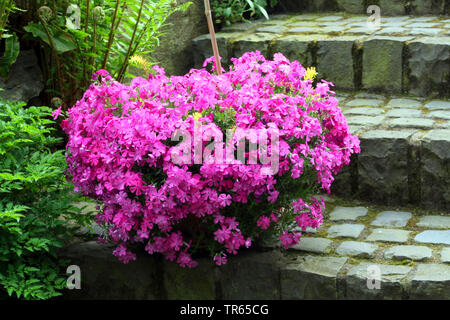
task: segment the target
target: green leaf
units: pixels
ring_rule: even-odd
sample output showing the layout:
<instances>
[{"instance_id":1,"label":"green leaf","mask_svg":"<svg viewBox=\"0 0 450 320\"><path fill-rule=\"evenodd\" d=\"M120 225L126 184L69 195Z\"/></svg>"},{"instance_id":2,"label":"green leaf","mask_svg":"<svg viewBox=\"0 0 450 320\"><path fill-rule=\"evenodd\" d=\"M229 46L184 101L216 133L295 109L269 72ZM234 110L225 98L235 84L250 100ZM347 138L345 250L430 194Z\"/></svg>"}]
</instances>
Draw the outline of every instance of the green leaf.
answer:
<instances>
[{"instance_id":1,"label":"green leaf","mask_svg":"<svg viewBox=\"0 0 450 320\"><path fill-rule=\"evenodd\" d=\"M268 21L269 19L269 17L267 11L261 6L257 4L256 5L256 6L262 14Z\"/></svg>"},{"instance_id":2,"label":"green leaf","mask_svg":"<svg viewBox=\"0 0 450 320\"><path fill-rule=\"evenodd\" d=\"M56 52L59 54L73 50L76 48L75 44L69 35L60 31L56 30L56 31L52 30L48 25L47 27L49 29ZM51 46L51 44L43 26L35 23L31 23L24 27L25 31L32 33L34 37L40 38L43 41L48 45Z\"/></svg>"},{"instance_id":3,"label":"green leaf","mask_svg":"<svg viewBox=\"0 0 450 320\"><path fill-rule=\"evenodd\" d=\"M7 79L10 68L16 60L20 51L20 46L17 35L14 33L12 36L5 39L5 51L3 57L0 57L0 76Z\"/></svg>"}]
</instances>

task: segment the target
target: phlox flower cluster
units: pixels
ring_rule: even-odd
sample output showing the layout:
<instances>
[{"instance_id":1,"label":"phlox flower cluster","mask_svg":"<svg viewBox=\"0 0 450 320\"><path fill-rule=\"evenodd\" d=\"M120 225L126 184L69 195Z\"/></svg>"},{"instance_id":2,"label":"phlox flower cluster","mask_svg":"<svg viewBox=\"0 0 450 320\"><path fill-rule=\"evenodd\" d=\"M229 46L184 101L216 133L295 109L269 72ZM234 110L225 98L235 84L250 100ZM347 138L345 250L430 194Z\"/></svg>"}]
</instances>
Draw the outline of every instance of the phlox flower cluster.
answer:
<instances>
[{"instance_id":1,"label":"phlox flower cluster","mask_svg":"<svg viewBox=\"0 0 450 320\"><path fill-rule=\"evenodd\" d=\"M297 61L291 62L280 53L275 54L273 60L266 60L258 51L245 53L241 58L232 59L230 70L218 75L203 69L192 69L187 75L166 77L163 69L156 66L148 79L137 77L128 85L117 82L103 69L94 74L93 82L82 98L68 112L68 117L60 124L69 137L67 148L68 172L76 189L104 204L95 220L109 231L103 237L118 244L113 254L125 263L136 258L134 246L141 243L149 254L162 253L169 261L175 261L182 267L193 267L197 264L192 257L193 247L204 244L210 249L215 263L221 265L227 263L227 256L236 254L240 248L250 247L257 237L266 232L276 233L285 248L297 244L305 227L318 228L322 222L323 199L311 198L312 190L322 189L328 192L336 174L349 163L351 154L360 152L358 138L350 134L346 121L328 82L322 80L316 84L305 76L305 68ZM203 139L208 140L208 131L223 131L227 129L264 129L277 128L279 133L279 169L275 175L262 174L262 170L267 164L245 164L240 162L215 164L210 162L175 164L170 156L178 144L171 139L178 129L194 134L200 123L205 134ZM258 210L242 210L244 205ZM206 148L209 141L203 141L202 147Z\"/></svg>"}]
</instances>

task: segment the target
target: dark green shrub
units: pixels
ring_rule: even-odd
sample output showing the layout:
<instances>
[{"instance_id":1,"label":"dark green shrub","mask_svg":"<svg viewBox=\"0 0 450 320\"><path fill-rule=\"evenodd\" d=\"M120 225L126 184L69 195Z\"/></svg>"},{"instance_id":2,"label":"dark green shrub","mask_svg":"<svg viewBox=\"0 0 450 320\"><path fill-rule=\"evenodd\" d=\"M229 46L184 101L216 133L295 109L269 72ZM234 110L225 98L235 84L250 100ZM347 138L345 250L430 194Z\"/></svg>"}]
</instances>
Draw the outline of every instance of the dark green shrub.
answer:
<instances>
[{"instance_id":1,"label":"dark green shrub","mask_svg":"<svg viewBox=\"0 0 450 320\"><path fill-rule=\"evenodd\" d=\"M52 147L59 139L52 136L54 122L50 119L51 109L46 107L36 107L24 108L24 102L5 102L0 100L0 296L6 294L19 298L32 299L46 299L60 295L59 291L66 286L65 272L69 262L58 259L57 249L63 246L65 239L71 239L77 228L90 220L90 215L83 216L76 214L81 211L72 205L77 200L71 191L72 187L66 181L65 176L66 164L63 150L53 152Z\"/></svg>"}]
</instances>

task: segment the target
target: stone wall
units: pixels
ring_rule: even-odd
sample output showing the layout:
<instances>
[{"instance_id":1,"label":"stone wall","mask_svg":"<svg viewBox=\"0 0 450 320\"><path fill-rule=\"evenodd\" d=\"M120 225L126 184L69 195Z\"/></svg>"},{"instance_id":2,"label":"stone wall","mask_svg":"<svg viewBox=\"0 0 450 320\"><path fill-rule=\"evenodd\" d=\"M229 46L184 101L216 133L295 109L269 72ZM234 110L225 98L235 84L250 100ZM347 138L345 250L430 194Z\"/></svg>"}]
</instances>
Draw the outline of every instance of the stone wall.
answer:
<instances>
[{"instance_id":1,"label":"stone wall","mask_svg":"<svg viewBox=\"0 0 450 320\"><path fill-rule=\"evenodd\" d=\"M171 16L167 21L172 25L166 26L163 30L164 34L160 39L160 45L152 55L151 57L159 66L163 67L168 75L182 75L188 72L194 65L194 58L195 52L191 40L200 35L208 32L203 2L202 0L191 0L193 3L186 12L178 12ZM178 3L184 3L189 0L182 0Z\"/></svg>"},{"instance_id":2,"label":"stone wall","mask_svg":"<svg viewBox=\"0 0 450 320\"><path fill-rule=\"evenodd\" d=\"M317 14L287 15L273 16L271 20L266 21L262 20L249 23L234 24L221 30L216 36L221 56L225 65L233 57L240 57L244 52L258 50L267 58L271 59L274 53L281 52L291 60L299 60L303 66L316 66L319 73L318 77L333 82L337 89L351 91L363 90L372 92L406 94L425 97L439 96L450 97L450 32L448 26L448 17L444 16L440 17L436 16L413 18L409 16L397 17L383 17L383 24L373 30L367 26L367 16L349 16L340 13L329 16ZM193 39L195 52L195 67L200 67L205 58L209 58L212 54L210 39L208 33Z\"/></svg>"},{"instance_id":3,"label":"stone wall","mask_svg":"<svg viewBox=\"0 0 450 320\"><path fill-rule=\"evenodd\" d=\"M409 14L410 15L445 14L449 14L450 5L448 0L280 0L277 10L284 12L344 12L354 14L365 14L368 6L373 5L378 5L381 10L381 14L387 16L393 16Z\"/></svg>"},{"instance_id":4,"label":"stone wall","mask_svg":"<svg viewBox=\"0 0 450 320\"><path fill-rule=\"evenodd\" d=\"M233 256L225 266L216 267L210 259L199 259L199 266L193 269L181 268L176 264L144 254L138 256L137 260L126 265L119 262L111 253L111 248L94 242L88 242L73 245L66 250L66 255L72 259L72 263L81 266L81 290L67 290L64 294L65 299L113 299L159 300L163 299L178 300L245 300L358 299L447 299L450 295L450 266L442 264L419 264L417 268L400 265L370 264L377 266L381 273L381 290L371 290L367 288L368 263L362 262L356 266L350 258L342 256L329 256L295 252L284 254L277 250L240 252L238 256Z\"/></svg>"}]
</instances>

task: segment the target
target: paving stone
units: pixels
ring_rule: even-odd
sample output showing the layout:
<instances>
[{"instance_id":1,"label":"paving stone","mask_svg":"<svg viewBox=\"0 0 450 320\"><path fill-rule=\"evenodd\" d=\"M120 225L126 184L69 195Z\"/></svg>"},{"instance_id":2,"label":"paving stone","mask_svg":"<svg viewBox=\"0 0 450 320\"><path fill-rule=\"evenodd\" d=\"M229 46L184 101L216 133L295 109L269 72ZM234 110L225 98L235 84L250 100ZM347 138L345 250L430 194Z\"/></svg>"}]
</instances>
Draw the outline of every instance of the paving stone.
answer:
<instances>
[{"instance_id":1,"label":"paving stone","mask_svg":"<svg viewBox=\"0 0 450 320\"><path fill-rule=\"evenodd\" d=\"M322 17L315 20L316 21L336 21L341 20L344 18L341 16L324 16L326 17Z\"/></svg>"},{"instance_id":2,"label":"paving stone","mask_svg":"<svg viewBox=\"0 0 450 320\"><path fill-rule=\"evenodd\" d=\"M346 31L347 34L364 34L369 35L378 31L379 29L380 28L371 29L373 28L363 27L359 27L355 28L351 28Z\"/></svg>"},{"instance_id":3,"label":"paving stone","mask_svg":"<svg viewBox=\"0 0 450 320\"><path fill-rule=\"evenodd\" d=\"M347 24L348 23L344 20L340 20L342 21L333 21L317 22L319 26L324 27L341 27Z\"/></svg>"},{"instance_id":4,"label":"paving stone","mask_svg":"<svg viewBox=\"0 0 450 320\"><path fill-rule=\"evenodd\" d=\"M292 17L292 21L296 21L301 20L299 21L308 20L314 20L318 18L318 15L316 14L303 14L299 15L296 15Z\"/></svg>"},{"instance_id":5,"label":"paving stone","mask_svg":"<svg viewBox=\"0 0 450 320\"><path fill-rule=\"evenodd\" d=\"M411 28L432 28L436 27L440 25L439 23L431 22L413 22L407 25L407 26Z\"/></svg>"},{"instance_id":6,"label":"paving stone","mask_svg":"<svg viewBox=\"0 0 450 320\"><path fill-rule=\"evenodd\" d=\"M283 33L288 29L284 26L275 25L273 26L263 26L256 29L256 32L265 32L270 33L281 34Z\"/></svg>"},{"instance_id":7,"label":"paving stone","mask_svg":"<svg viewBox=\"0 0 450 320\"><path fill-rule=\"evenodd\" d=\"M422 112L421 110L405 109L394 109L389 111L384 115L387 117L391 117L408 118L413 117L411 118L416 118L420 116Z\"/></svg>"},{"instance_id":8,"label":"paving stone","mask_svg":"<svg viewBox=\"0 0 450 320\"><path fill-rule=\"evenodd\" d=\"M336 250L336 253L340 255L345 255L354 257L367 258L372 258L375 256L375 252L378 248L378 245L369 243L354 241L346 241L342 242Z\"/></svg>"},{"instance_id":9,"label":"paving stone","mask_svg":"<svg viewBox=\"0 0 450 320\"><path fill-rule=\"evenodd\" d=\"M399 131L387 130L372 130L362 133L360 137L361 145L361 149L365 151L358 155L358 187L361 198L370 201L381 202L387 204L405 204L409 202L408 179L408 169L409 171L408 156L409 148L408 139L416 132L413 130L403 130Z\"/></svg>"},{"instance_id":10,"label":"paving stone","mask_svg":"<svg viewBox=\"0 0 450 320\"><path fill-rule=\"evenodd\" d=\"M306 257L300 257L298 262L293 263L283 266L280 271L281 287L281 300L326 299L337 299L337 275L349 258L340 257L304 256Z\"/></svg>"},{"instance_id":11,"label":"paving stone","mask_svg":"<svg viewBox=\"0 0 450 320\"><path fill-rule=\"evenodd\" d=\"M394 21L382 19L381 22L383 27L389 27L398 28L404 26L410 22L406 20L398 20Z\"/></svg>"},{"instance_id":12,"label":"paving stone","mask_svg":"<svg viewBox=\"0 0 450 320\"><path fill-rule=\"evenodd\" d=\"M429 113L426 115L428 118L432 118L441 119L450 120L450 110L448 111L444 111L438 110L440 111L433 111Z\"/></svg>"},{"instance_id":13,"label":"paving stone","mask_svg":"<svg viewBox=\"0 0 450 320\"><path fill-rule=\"evenodd\" d=\"M293 245L292 249L297 250L308 252L324 254L322 253L328 253L331 251L331 247L332 241L328 239L322 238L305 237L301 237L300 242L294 246Z\"/></svg>"},{"instance_id":14,"label":"paving stone","mask_svg":"<svg viewBox=\"0 0 450 320\"><path fill-rule=\"evenodd\" d=\"M268 20L264 18L256 20L255 23L259 23L262 25L278 25L283 26L289 24L292 16L287 14L272 14L271 17L272 18Z\"/></svg>"},{"instance_id":15,"label":"paving stone","mask_svg":"<svg viewBox=\"0 0 450 320\"><path fill-rule=\"evenodd\" d=\"M312 44L317 41L326 37L325 35L292 35L288 36L281 37L275 40L274 45L275 52L281 52L291 61L297 60L305 67L309 66L313 64L312 51Z\"/></svg>"},{"instance_id":16,"label":"paving stone","mask_svg":"<svg viewBox=\"0 0 450 320\"><path fill-rule=\"evenodd\" d=\"M416 118L394 118L396 119L391 119L386 122L387 126L391 128L415 128L427 130L428 129L432 129L435 123L436 122L430 119Z\"/></svg>"},{"instance_id":17,"label":"paving stone","mask_svg":"<svg viewBox=\"0 0 450 320\"><path fill-rule=\"evenodd\" d=\"M402 65L402 61L404 42L409 38L397 37L391 37L377 36L365 41L364 40L363 55L363 67L362 84L364 89L375 90L383 90L383 92L401 92L402 88L402 78L403 74Z\"/></svg>"},{"instance_id":18,"label":"paving stone","mask_svg":"<svg viewBox=\"0 0 450 320\"><path fill-rule=\"evenodd\" d=\"M416 226L428 228L439 229L450 229L450 217L446 216L427 216L420 218L419 222L416 225Z\"/></svg>"},{"instance_id":19,"label":"paving stone","mask_svg":"<svg viewBox=\"0 0 450 320\"><path fill-rule=\"evenodd\" d=\"M436 36L442 33L443 30L441 29L427 28L413 28L415 29L411 29L409 32L410 35L421 35L432 36Z\"/></svg>"},{"instance_id":20,"label":"paving stone","mask_svg":"<svg viewBox=\"0 0 450 320\"><path fill-rule=\"evenodd\" d=\"M317 33L321 33L323 32L321 27L296 27L292 28L287 29L287 33L312 33L310 34Z\"/></svg>"},{"instance_id":21,"label":"paving stone","mask_svg":"<svg viewBox=\"0 0 450 320\"><path fill-rule=\"evenodd\" d=\"M386 22L403 22L411 20L409 16L398 16L392 17L386 16L382 16L381 20L383 23Z\"/></svg>"},{"instance_id":22,"label":"paving stone","mask_svg":"<svg viewBox=\"0 0 450 320\"><path fill-rule=\"evenodd\" d=\"M450 110L450 101L438 100L434 100L426 104L425 105L424 107L430 110Z\"/></svg>"},{"instance_id":23,"label":"paving stone","mask_svg":"<svg viewBox=\"0 0 450 320\"><path fill-rule=\"evenodd\" d=\"M444 248L441 250L440 257L441 261L445 263L450 263L450 248Z\"/></svg>"},{"instance_id":24,"label":"paving stone","mask_svg":"<svg viewBox=\"0 0 450 320\"><path fill-rule=\"evenodd\" d=\"M352 238L358 238L361 233L364 229L364 225L358 224L341 224L339 225L335 225L331 226L328 230L328 237L333 238L345 237Z\"/></svg>"},{"instance_id":25,"label":"paving stone","mask_svg":"<svg viewBox=\"0 0 450 320\"><path fill-rule=\"evenodd\" d=\"M360 27L368 27L368 22L366 21L363 21L359 22L355 22L348 24L347 23L347 27L353 28Z\"/></svg>"},{"instance_id":26,"label":"paving stone","mask_svg":"<svg viewBox=\"0 0 450 320\"><path fill-rule=\"evenodd\" d=\"M411 108L413 109L418 108L422 106L422 103L416 100L410 99L391 99L386 106L388 108Z\"/></svg>"},{"instance_id":27,"label":"paving stone","mask_svg":"<svg viewBox=\"0 0 450 320\"><path fill-rule=\"evenodd\" d=\"M395 246L390 248L385 251L384 257L387 259L393 259L401 261L407 259L416 261L420 261L432 258L432 250L429 248L424 246L404 245L399 246Z\"/></svg>"},{"instance_id":28,"label":"paving stone","mask_svg":"<svg viewBox=\"0 0 450 320\"><path fill-rule=\"evenodd\" d=\"M369 263L364 262L350 269L345 278L346 286L347 299L354 300L379 299L386 299L390 300L395 299L402 299L404 289L403 284L406 280L409 273L411 272L412 268L408 266L388 265ZM379 280L379 289L373 286L376 280Z\"/></svg>"},{"instance_id":29,"label":"paving stone","mask_svg":"<svg viewBox=\"0 0 450 320\"><path fill-rule=\"evenodd\" d=\"M399 243L408 241L409 234L412 232L398 229L386 229L378 228L373 230L371 234L367 237L366 241L371 241L392 242L399 242Z\"/></svg>"},{"instance_id":30,"label":"paving stone","mask_svg":"<svg viewBox=\"0 0 450 320\"><path fill-rule=\"evenodd\" d=\"M343 207L337 206L331 213L329 219L331 221L335 221L350 220L355 221L358 219L357 218L366 216L368 212L368 209L363 207Z\"/></svg>"},{"instance_id":31,"label":"paving stone","mask_svg":"<svg viewBox=\"0 0 450 320\"><path fill-rule=\"evenodd\" d=\"M425 96L429 95L434 92L442 94L447 90L450 84L444 80L446 76L450 71L450 37L423 37L423 38L409 42L408 46L409 54L408 67L410 70L409 84L410 88L409 92L416 95ZM412 30L417 32L417 29Z\"/></svg>"},{"instance_id":32,"label":"paving stone","mask_svg":"<svg viewBox=\"0 0 450 320\"><path fill-rule=\"evenodd\" d=\"M321 25L317 22L313 21L296 21L298 22L288 24L289 29L290 28L295 27L314 27L319 26Z\"/></svg>"},{"instance_id":33,"label":"paving stone","mask_svg":"<svg viewBox=\"0 0 450 320\"><path fill-rule=\"evenodd\" d=\"M360 22L367 21L367 17L363 16L355 16L357 17L348 18L344 20L348 22L349 23L356 22Z\"/></svg>"},{"instance_id":34,"label":"paving stone","mask_svg":"<svg viewBox=\"0 0 450 320\"><path fill-rule=\"evenodd\" d=\"M415 236L414 240L417 242L421 243L438 244L450 245L450 230L427 230L422 232Z\"/></svg>"},{"instance_id":35,"label":"paving stone","mask_svg":"<svg viewBox=\"0 0 450 320\"><path fill-rule=\"evenodd\" d=\"M411 22L427 22L432 21L436 19L436 17L415 17L410 19Z\"/></svg>"},{"instance_id":36,"label":"paving stone","mask_svg":"<svg viewBox=\"0 0 450 320\"><path fill-rule=\"evenodd\" d=\"M378 214L375 220L372 221L371 225L375 226L394 227L405 227L412 216L413 215L409 212L386 211L385 211Z\"/></svg>"},{"instance_id":37,"label":"paving stone","mask_svg":"<svg viewBox=\"0 0 450 320\"><path fill-rule=\"evenodd\" d=\"M447 300L450 296L450 266L442 264L419 264L415 274L411 281L410 299L414 300L421 299L438 299Z\"/></svg>"},{"instance_id":38,"label":"paving stone","mask_svg":"<svg viewBox=\"0 0 450 320\"><path fill-rule=\"evenodd\" d=\"M344 115L365 115L370 116L379 115L383 113L384 112L383 109L379 108L372 108L366 107L363 107L359 108L352 108L345 111L344 110Z\"/></svg>"},{"instance_id":39,"label":"paving stone","mask_svg":"<svg viewBox=\"0 0 450 320\"><path fill-rule=\"evenodd\" d=\"M357 125L369 128L370 127L378 126L382 123L385 118L384 116L350 116L348 117L347 118L347 123L350 125Z\"/></svg>"},{"instance_id":40,"label":"paving stone","mask_svg":"<svg viewBox=\"0 0 450 320\"><path fill-rule=\"evenodd\" d=\"M352 100L346 104L346 107L379 107L384 101L380 99L355 99L353 100Z\"/></svg>"},{"instance_id":41,"label":"paving stone","mask_svg":"<svg viewBox=\"0 0 450 320\"><path fill-rule=\"evenodd\" d=\"M255 22L246 22L244 23L236 23L229 26L226 26L220 30L223 32L241 32L252 31L259 26L260 26L260 24Z\"/></svg>"},{"instance_id":42,"label":"paving stone","mask_svg":"<svg viewBox=\"0 0 450 320\"><path fill-rule=\"evenodd\" d=\"M450 130L442 129L438 129L434 130L431 130L422 137L421 154L421 160L422 164L421 171L421 197L423 205L445 210L450 210L450 190L448 187L450 184L450 176L448 168L448 164L450 159Z\"/></svg>"},{"instance_id":43,"label":"paving stone","mask_svg":"<svg viewBox=\"0 0 450 320\"><path fill-rule=\"evenodd\" d=\"M349 28L346 26L324 26L323 28L322 26L321 32L330 35L337 34L335 35L340 35L345 33Z\"/></svg>"},{"instance_id":44,"label":"paving stone","mask_svg":"<svg viewBox=\"0 0 450 320\"><path fill-rule=\"evenodd\" d=\"M447 122L439 123L438 122L437 127L440 129L450 129L450 121L445 121Z\"/></svg>"},{"instance_id":45,"label":"paving stone","mask_svg":"<svg viewBox=\"0 0 450 320\"><path fill-rule=\"evenodd\" d=\"M353 77L354 72L353 65L353 47L358 38L345 36L346 37L335 37L328 39L322 39L317 41L318 48L317 55L317 70L319 73L318 77L334 83L338 89L354 89L354 84Z\"/></svg>"},{"instance_id":46,"label":"paving stone","mask_svg":"<svg viewBox=\"0 0 450 320\"><path fill-rule=\"evenodd\" d=\"M382 29L375 34L380 35L390 35L399 34L403 35L407 33L408 33L409 30L407 28L401 27L388 27Z\"/></svg>"}]
</instances>

